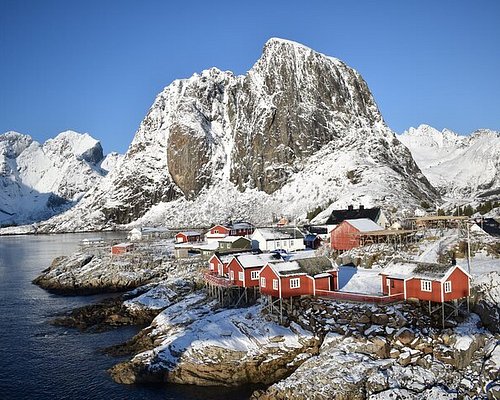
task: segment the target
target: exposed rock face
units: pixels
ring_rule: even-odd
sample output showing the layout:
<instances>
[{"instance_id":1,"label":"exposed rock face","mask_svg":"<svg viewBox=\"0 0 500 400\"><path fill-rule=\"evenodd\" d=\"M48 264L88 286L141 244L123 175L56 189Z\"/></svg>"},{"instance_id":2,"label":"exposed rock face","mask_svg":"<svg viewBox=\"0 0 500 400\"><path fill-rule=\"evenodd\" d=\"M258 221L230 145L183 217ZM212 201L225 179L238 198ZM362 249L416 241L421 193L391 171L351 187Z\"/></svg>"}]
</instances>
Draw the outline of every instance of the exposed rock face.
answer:
<instances>
[{"instance_id":1,"label":"exposed rock face","mask_svg":"<svg viewBox=\"0 0 500 400\"><path fill-rule=\"evenodd\" d=\"M247 218L255 222L268 222L274 213L306 214L307 210L327 202L364 198L368 202L390 202L396 200L403 203L435 199L437 194L419 170L408 151L386 126L366 84L358 73L340 61L316 52L299 44L279 39L271 39L264 47L262 56L245 76L238 76L213 68L186 79L174 81L159 94L141 125L123 161L101 186L85 196L80 206L64 216L50 221L43 230L72 230L78 225L87 229L131 222L149 211L155 210L146 223L168 220L175 225L201 225L217 217L197 211L206 205L211 210L222 210L224 218Z\"/></svg>"},{"instance_id":2,"label":"exposed rock face","mask_svg":"<svg viewBox=\"0 0 500 400\"><path fill-rule=\"evenodd\" d=\"M204 294L193 294L164 310L146 330L147 342L141 333L135 343L154 343L154 349L137 354L131 361L116 365L110 371L114 380L121 383L166 382L202 385L234 386L252 383L269 384L287 375L308 358L311 353L317 352L318 338L294 324L287 328L265 320L260 316L260 307L256 306L244 309L223 310L215 313L212 309L215 304L207 301Z\"/></svg>"}]
</instances>

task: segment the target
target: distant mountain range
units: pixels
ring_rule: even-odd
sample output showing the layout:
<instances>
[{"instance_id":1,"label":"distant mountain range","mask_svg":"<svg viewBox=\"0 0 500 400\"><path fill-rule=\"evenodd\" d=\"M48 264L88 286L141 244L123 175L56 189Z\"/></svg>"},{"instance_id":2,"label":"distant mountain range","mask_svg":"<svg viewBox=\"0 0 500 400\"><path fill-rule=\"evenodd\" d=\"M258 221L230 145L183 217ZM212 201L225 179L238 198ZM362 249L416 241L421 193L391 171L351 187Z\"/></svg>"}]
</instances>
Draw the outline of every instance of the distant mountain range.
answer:
<instances>
[{"instance_id":1,"label":"distant mountain range","mask_svg":"<svg viewBox=\"0 0 500 400\"><path fill-rule=\"evenodd\" d=\"M100 181L114 166L121 157L114 152L104 158L102 148L99 142L87 134L81 134L71 131L66 131L40 145L29 136L14 132L10 132L0 135L0 184L2 188L0 192L0 226L5 225L29 223L45 220L56 214L66 210L78 202L81 197L91 188L96 186Z\"/></svg>"},{"instance_id":2,"label":"distant mountain range","mask_svg":"<svg viewBox=\"0 0 500 400\"><path fill-rule=\"evenodd\" d=\"M417 128L410 128L397 138L409 148L415 161L432 185L438 189L442 195L450 198L485 199L493 196L498 198L500 194L500 132L484 129L478 130L467 136L461 136L447 129L440 131L427 125L421 125Z\"/></svg>"},{"instance_id":3,"label":"distant mountain range","mask_svg":"<svg viewBox=\"0 0 500 400\"><path fill-rule=\"evenodd\" d=\"M339 60L322 54L295 42L273 38L265 44L262 55L246 75L240 76L213 68L188 78L174 81L159 94L141 124L128 150L116 167L105 178L100 164L87 161L82 167L91 169L83 175L96 176L88 191L70 191L84 195L75 207L39 225L40 231L66 231L104 229L120 224L157 224L173 226L200 226L231 219L246 219L256 223L269 223L276 216L285 215L296 220L303 220L307 212L318 207L345 207L349 204L379 205L392 212L411 211L423 202L431 203L440 202L440 194L455 193L447 184L447 177L439 184L432 174L427 178L420 168L427 172L427 165L419 156L419 143L426 147L430 140L412 130L398 137L387 127L365 82L357 72ZM498 163L487 167L498 174ZM63 197L75 201L74 194Z\"/></svg>"}]
</instances>

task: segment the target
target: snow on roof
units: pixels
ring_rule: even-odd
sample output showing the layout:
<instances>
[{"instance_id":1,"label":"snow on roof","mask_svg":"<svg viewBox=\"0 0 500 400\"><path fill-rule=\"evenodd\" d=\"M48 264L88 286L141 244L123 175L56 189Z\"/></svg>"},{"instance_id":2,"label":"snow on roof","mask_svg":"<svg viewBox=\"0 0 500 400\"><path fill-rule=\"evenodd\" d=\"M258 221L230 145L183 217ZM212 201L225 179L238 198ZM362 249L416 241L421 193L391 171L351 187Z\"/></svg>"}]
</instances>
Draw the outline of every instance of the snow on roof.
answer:
<instances>
[{"instance_id":1,"label":"snow on roof","mask_svg":"<svg viewBox=\"0 0 500 400\"><path fill-rule=\"evenodd\" d=\"M202 235L198 232L194 231L182 231L184 232L180 232L176 235L180 235L181 234L189 237L194 236L198 236Z\"/></svg>"},{"instance_id":2,"label":"snow on roof","mask_svg":"<svg viewBox=\"0 0 500 400\"><path fill-rule=\"evenodd\" d=\"M239 255L235 257L239 262L243 268L250 268L254 267L263 266L269 262L282 262L283 260L279 254L275 253L266 253L262 254L245 254Z\"/></svg>"},{"instance_id":3,"label":"snow on roof","mask_svg":"<svg viewBox=\"0 0 500 400\"><path fill-rule=\"evenodd\" d=\"M241 236L227 236L223 238L220 238L222 239L218 241L221 242L226 242L233 243L240 239L246 239L245 237ZM249 240L248 238L247 240Z\"/></svg>"},{"instance_id":4,"label":"snow on roof","mask_svg":"<svg viewBox=\"0 0 500 400\"><path fill-rule=\"evenodd\" d=\"M218 243L216 242L211 242L209 243L203 243L198 245L194 245L193 248L193 249L204 250L214 250L218 249Z\"/></svg>"},{"instance_id":5,"label":"snow on roof","mask_svg":"<svg viewBox=\"0 0 500 400\"><path fill-rule=\"evenodd\" d=\"M295 261L300 259L316 257L316 254L314 250L305 250L301 251L298 251L293 253L289 253L289 255L285 255L284 258L288 258L287 261Z\"/></svg>"},{"instance_id":6,"label":"snow on roof","mask_svg":"<svg viewBox=\"0 0 500 400\"><path fill-rule=\"evenodd\" d=\"M124 243L120 243L113 246L113 247L117 247L121 248L133 246L135 244L128 242Z\"/></svg>"},{"instance_id":7,"label":"snow on roof","mask_svg":"<svg viewBox=\"0 0 500 400\"><path fill-rule=\"evenodd\" d=\"M303 233L299 229L295 228L259 228L254 232L260 232L263 237L267 240L272 240L293 239L303 239L304 237Z\"/></svg>"},{"instance_id":8,"label":"snow on roof","mask_svg":"<svg viewBox=\"0 0 500 400\"><path fill-rule=\"evenodd\" d=\"M314 276L335 268L334 265L330 259L324 256L319 257L305 258L286 262L274 265L270 265L276 273L280 275L284 275L305 274L312 276Z\"/></svg>"},{"instance_id":9,"label":"snow on roof","mask_svg":"<svg viewBox=\"0 0 500 400\"><path fill-rule=\"evenodd\" d=\"M248 229L254 228L252 227L254 226L250 223L241 221L240 222L236 222L229 225L233 230Z\"/></svg>"},{"instance_id":10,"label":"snow on roof","mask_svg":"<svg viewBox=\"0 0 500 400\"><path fill-rule=\"evenodd\" d=\"M381 273L390 277L398 279L419 278L434 280L439 280L446 276L449 270L455 267L451 265L432 263L425 263L414 261L398 260L393 262L381 271Z\"/></svg>"},{"instance_id":11,"label":"snow on roof","mask_svg":"<svg viewBox=\"0 0 500 400\"><path fill-rule=\"evenodd\" d=\"M385 229L374 222L370 219L364 218L360 218L362 219L348 219L344 221L348 223L361 232L366 232L383 230Z\"/></svg>"}]
</instances>

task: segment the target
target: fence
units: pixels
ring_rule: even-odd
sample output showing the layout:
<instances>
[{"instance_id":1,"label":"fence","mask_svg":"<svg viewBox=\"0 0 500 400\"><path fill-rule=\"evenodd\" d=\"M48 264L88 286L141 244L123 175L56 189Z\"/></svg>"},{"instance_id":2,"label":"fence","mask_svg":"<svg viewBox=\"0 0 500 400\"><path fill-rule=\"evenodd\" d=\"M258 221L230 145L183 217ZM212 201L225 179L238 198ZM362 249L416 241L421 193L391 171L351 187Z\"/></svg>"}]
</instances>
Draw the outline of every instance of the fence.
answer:
<instances>
[{"instance_id":1,"label":"fence","mask_svg":"<svg viewBox=\"0 0 500 400\"><path fill-rule=\"evenodd\" d=\"M209 272L204 272L204 277L205 281L218 286L229 287L234 285L233 281L232 281L227 278L215 275Z\"/></svg>"}]
</instances>

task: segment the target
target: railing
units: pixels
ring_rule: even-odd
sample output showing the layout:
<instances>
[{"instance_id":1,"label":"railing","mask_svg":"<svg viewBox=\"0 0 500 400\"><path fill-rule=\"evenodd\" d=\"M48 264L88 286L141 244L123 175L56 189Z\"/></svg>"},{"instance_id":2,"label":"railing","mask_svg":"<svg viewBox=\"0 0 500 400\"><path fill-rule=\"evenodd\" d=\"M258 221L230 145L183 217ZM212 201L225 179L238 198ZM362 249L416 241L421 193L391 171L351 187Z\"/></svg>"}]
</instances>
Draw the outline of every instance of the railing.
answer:
<instances>
[{"instance_id":1,"label":"railing","mask_svg":"<svg viewBox=\"0 0 500 400\"><path fill-rule=\"evenodd\" d=\"M372 295L356 293L352 293L336 291L316 290L316 295L320 297L325 297L333 299L340 300L359 302L366 302L379 304L383 304L395 302L399 301L404 300L404 294L402 293L394 294L389 296L387 295Z\"/></svg>"},{"instance_id":2,"label":"railing","mask_svg":"<svg viewBox=\"0 0 500 400\"><path fill-rule=\"evenodd\" d=\"M204 272L204 280L218 286L228 287L233 286L235 285L233 281L232 281L228 278L220 276L210 272Z\"/></svg>"}]
</instances>

